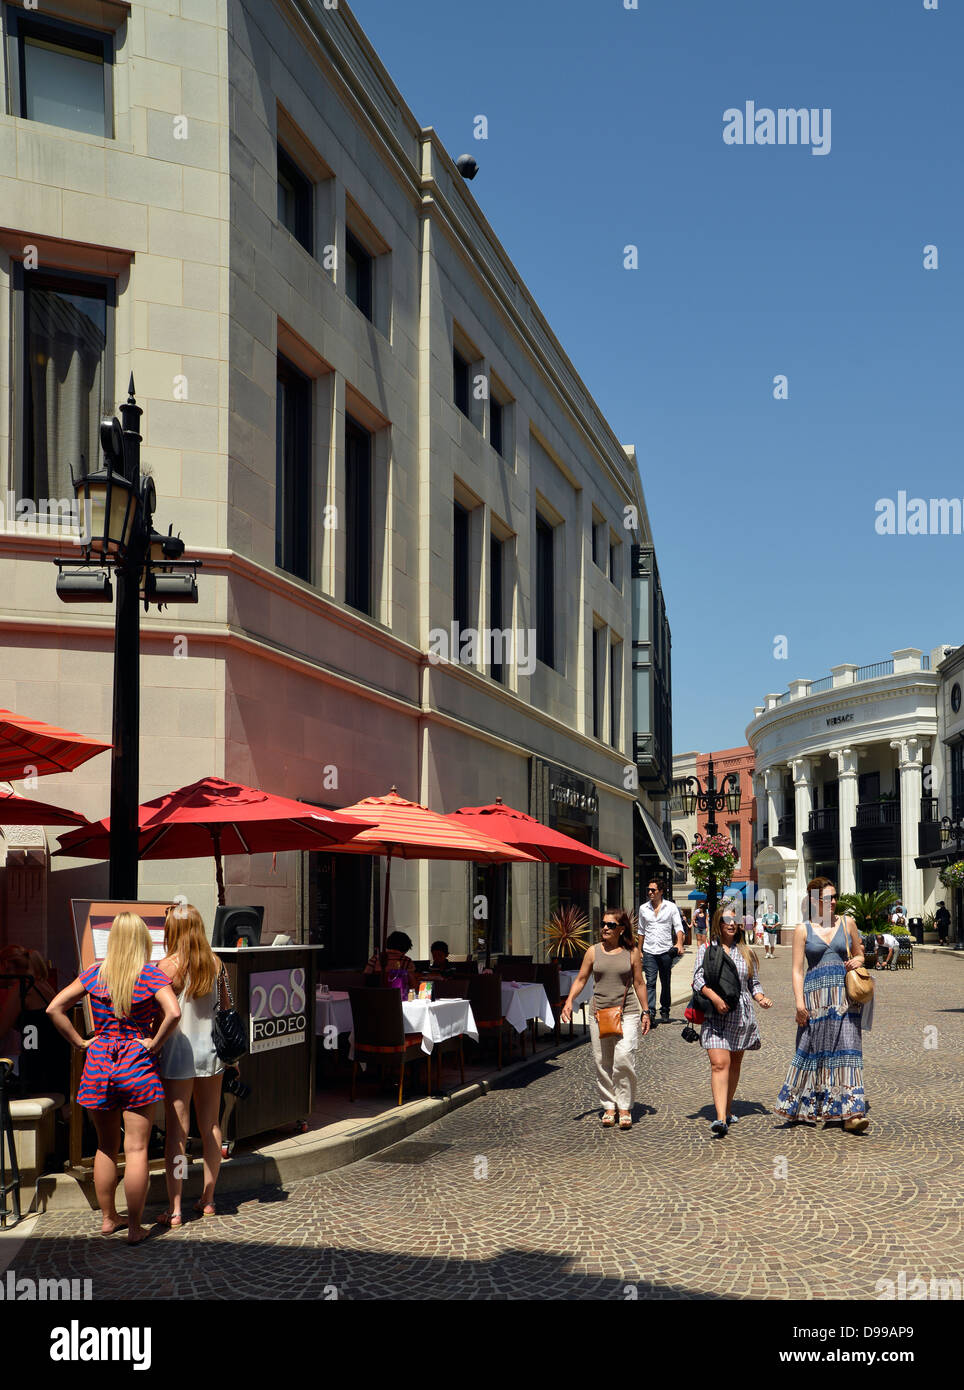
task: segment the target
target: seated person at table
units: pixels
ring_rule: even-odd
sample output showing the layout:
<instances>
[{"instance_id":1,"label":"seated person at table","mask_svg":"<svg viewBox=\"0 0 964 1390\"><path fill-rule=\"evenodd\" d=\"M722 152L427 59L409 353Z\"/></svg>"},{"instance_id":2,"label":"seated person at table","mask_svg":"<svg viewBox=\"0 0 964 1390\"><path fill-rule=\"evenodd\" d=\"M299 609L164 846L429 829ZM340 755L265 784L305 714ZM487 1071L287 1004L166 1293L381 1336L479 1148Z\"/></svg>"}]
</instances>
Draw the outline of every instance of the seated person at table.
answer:
<instances>
[{"instance_id":1,"label":"seated person at table","mask_svg":"<svg viewBox=\"0 0 964 1390\"><path fill-rule=\"evenodd\" d=\"M412 947L412 941L404 932L396 931L387 936L384 968L388 971L404 970L408 972L408 988L417 988L414 964L408 954ZM375 951L364 968L365 975L380 972L382 968L381 952Z\"/></svg>"},{"instance_id":2,"label":"seated person at table","mask_svg":"<svg viewBox=\"0 0 964 1390\"><path fill-rule=\"evenodd\" d=\"M430 976L437 977L453 976L457 968L455 963L449 961L448 956L449 949L446 942L439 940L432 943L431 948L431 963L427 972Z\"/></svg>"}]
</instances>

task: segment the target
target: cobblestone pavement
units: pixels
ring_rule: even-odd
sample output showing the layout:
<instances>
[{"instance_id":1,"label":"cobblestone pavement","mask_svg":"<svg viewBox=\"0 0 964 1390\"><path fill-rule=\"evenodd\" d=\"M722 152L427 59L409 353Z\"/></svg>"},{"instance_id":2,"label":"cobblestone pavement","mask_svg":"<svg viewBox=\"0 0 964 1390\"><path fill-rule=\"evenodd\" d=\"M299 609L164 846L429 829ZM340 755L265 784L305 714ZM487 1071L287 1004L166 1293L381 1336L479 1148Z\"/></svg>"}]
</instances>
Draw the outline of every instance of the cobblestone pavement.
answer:
<instances>
[{"instance_id":1,"label":"cobblestone pavement","mask_svg":"<svg viewBox=\"0 0 964 1390\"><path fill-rule=\"evenodd\" d=\"M662 1027L641 1045L636 1123L628 1134L600 1129L588 1046L554 1059L377 1156L327 1175L225 1201L226 1214L159 1235L137 1250L96 1235L96 1214L45 1215L15 1261L18 1275L92 1278L95 1298L600 1298L875 1299L878 1279L964 1278L961 1054L964 1041L964 964L930 954L912 972L878 973L877 1025L865 1038L865 1079L872 1124L864 1137L814 1125L789 1126L770 1112L792 1053L794 1034L787 950L762 964L764 986L777 1001L771 1012L758 1011L764 1049L745 1058L737 1122L725 1139L712 1138L708 1061L700 1047L682 1042L679 1023Z\"/></svg>"}]
</instances>

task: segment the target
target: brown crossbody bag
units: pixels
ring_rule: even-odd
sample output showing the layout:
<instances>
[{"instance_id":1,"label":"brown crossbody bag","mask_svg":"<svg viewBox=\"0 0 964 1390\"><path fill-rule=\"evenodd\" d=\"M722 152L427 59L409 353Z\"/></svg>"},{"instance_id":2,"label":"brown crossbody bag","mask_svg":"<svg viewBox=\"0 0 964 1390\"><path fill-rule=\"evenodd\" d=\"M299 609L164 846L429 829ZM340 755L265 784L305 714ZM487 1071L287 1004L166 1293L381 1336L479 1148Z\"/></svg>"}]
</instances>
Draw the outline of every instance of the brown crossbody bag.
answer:
<instances>
[{"instance_id":1,"label":"brown crossbody bag","mask_svg":"<svg viewBox=\"0 0 964 1390\"><path fill-rule=\"evenodd\" d=\"M634 969L632 958L632 951L630 951L630 978L626 986L622 1003L618 1006L611 1006L594 1010L600 1037L616 1036L621 1037L623 1032L622 1023L622 1018L629 989L633 979Z\"/></svg>"}]
</instances>

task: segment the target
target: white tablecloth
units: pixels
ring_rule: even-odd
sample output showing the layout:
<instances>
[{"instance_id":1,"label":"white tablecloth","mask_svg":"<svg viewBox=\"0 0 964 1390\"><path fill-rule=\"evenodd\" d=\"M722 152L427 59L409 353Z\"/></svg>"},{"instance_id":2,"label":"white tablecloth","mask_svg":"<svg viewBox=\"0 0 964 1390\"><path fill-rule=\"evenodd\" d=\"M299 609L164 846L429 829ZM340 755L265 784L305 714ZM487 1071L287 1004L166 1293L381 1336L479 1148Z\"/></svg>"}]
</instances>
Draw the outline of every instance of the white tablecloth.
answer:
<instances>
[{"instance_id":1,"label":"white tablecloth","mask_svg":"<svg viewBox=\"0 0 964 1390\"><path fill-rule=\"evenodd\" d=\"M592 972L589 977L582 991L574 1000L572 1006L573 1013L579 1012L592 999L594 984ZM562 998L566 998L578 974L578 970L560 970L560 992Z\"/></svg>"},{"instance_id":2,"label":"white tablecloth","mask_svg":"<svg viewBox=\"0 0 964 1390\"><path fill-rule=\"evenodd\" d=\"M316 993L315 1026L316 1035L323 1035L327 1027L334 1026L338 1034L352 1032L352 1016L348 992L332 991L326 998Z\"/></svg>"},{"instance_id":3,"label":"white tablecloth","mask_svg":"<svg viewBox=\"0 0 964 1390\"><path fill-rule=\"evenodd\" d=\"M422 1051L430 1055L436 1043L464 1034L478 1042L478 1031L469 1001L458 999L443 999L435 1002L417 1001L403 1001L402 1010L406 1034L422 1032Z\"/></svg>"},{"instance_id":4,"label":"white tablecloth","mask_svg":"<svg viewBox=\"0 0 964 1390\"><path fill-rule=\"evenodd\" d=\"M554 1027L555 1019L543 985L536 983L502 982L502 1009L505 1019L520 1033L524 1032L530 1019L539 1019L549 1028Z\"/></svg>"}]
</instances>

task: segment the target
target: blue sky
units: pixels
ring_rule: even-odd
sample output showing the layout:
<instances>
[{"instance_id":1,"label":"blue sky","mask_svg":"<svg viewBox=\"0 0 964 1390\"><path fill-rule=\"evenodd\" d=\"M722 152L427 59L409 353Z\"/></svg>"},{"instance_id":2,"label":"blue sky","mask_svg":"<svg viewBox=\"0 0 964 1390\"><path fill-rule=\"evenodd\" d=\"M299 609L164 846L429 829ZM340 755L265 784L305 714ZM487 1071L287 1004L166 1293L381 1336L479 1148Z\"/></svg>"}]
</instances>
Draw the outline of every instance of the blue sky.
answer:
<instances>
[{"instance_id":1,"label":"blue sky","mask_svg":"<svg viewBox=\"0 0 964 1390\"><path fill-rule=\"evenodd\" d=\"M673 635L674 748L703 750L741 744L755 705L796 677L820 678L839 662L872 663L900 647L963 642L960 596L964 535L878 535L877 500L963 496L964 381L960 56L964 51L964 6L949 0L928 11L921 0L641 0L635 12L616 0L356 0L352 7L419 122L436 128L453 157L468 150L481 164L471 189L620 439L637 446ZM830 108L830 151L816 156L807 146L725 145L722 113L752 100L758 108ZM639 270L623 269L623 246L639 246ZM473 118L488 116L488 140L473 140ZM788 399L772 399L777 374L788 376ZM922 268L927 245L937 246L938 269ZM787 660L773 656L778 636L787 637Z\"/></svg>"}]
</instances>

